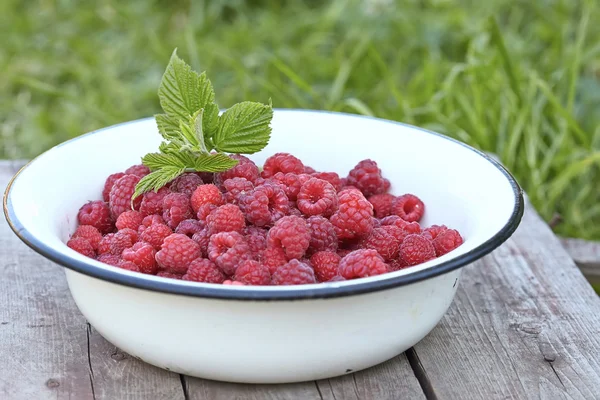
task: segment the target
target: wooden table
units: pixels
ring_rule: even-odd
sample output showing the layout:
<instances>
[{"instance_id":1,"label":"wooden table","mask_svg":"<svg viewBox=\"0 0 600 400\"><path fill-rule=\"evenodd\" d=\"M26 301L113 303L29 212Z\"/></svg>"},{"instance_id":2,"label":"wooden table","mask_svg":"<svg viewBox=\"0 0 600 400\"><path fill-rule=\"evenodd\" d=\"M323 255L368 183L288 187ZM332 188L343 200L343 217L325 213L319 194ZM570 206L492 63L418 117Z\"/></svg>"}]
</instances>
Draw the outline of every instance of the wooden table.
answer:
<instances>
[{"instance_id":1,"label":"wooden table","mask_svg":"<svg viewBox=\"0 0 600 400\"><path fill-rule=\"evenodd\" d=\"M539 399L600 399L600 300L555 236L528 204L521 226L511 239L493 253L473 265L465 267L459 289L451 308L436 328L423 340L404 354L378 366L338 378L285 385L247 385L224 383L183 376L150 366L124 353L101 337L86 321L77 309L69 293L62 268L44 259L21 243L2 219L0 227L0 399L363 399ZM2 191L20 163L0 161L0 187Z\"/></svg>"}]
</instances>

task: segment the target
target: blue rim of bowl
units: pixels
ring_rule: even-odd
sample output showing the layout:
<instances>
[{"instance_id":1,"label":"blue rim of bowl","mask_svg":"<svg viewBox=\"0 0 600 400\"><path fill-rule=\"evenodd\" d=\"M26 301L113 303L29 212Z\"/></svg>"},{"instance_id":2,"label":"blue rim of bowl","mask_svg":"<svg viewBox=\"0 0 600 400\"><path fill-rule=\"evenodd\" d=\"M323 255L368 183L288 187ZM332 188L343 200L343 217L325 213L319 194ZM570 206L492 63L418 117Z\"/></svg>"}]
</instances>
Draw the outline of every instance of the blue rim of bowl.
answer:
<instances>
[{"instance_id":1,"label":"blue rim of bowl","mask_svg":"<svg viewBox=\"0 0 600 400\"><path fill-rule=\"evenodd\" d=\"M20 169L10 181L4 194L3 203L4 214L11 229L24 243L41 255L58 264L75 271L89 276L110 282L135 288L172 294L215 299L271 301L334 298L375 292L411 284L445 274L478 260L498 247L509 238L519 225L524 211L524 202L522 190L511 173L498 162L484 153L462 142L444 135L421 128L399 122L355 114L314 110L292 109L277 109L274 111L287 112L322 113L349 116L355 118L366 118L407 127L454 142L474 152L495 166L508 179L514 194L514 208L509 220L497 233L485 242L464 254L428 268L414 272L373 281L358 279L351 284L342 286L324 285L318 288L288 287L284 290L271 289L254 290L250 288L237 287L233 290L226 286L201 284L191 285L183 285L177 280L170 279L152 280L148 279L142 274L123 274L115 269L104 269L78 259L67 256L48 246L35 237L23 226L14 213L11 201L10 191L13 183L26 168L46 152L32 160ZM116 127L141 122L152 118L146 118L114 125L84 134L55 146L47 152L90 135L97 134Z\"/></svg>"}]
</instances>

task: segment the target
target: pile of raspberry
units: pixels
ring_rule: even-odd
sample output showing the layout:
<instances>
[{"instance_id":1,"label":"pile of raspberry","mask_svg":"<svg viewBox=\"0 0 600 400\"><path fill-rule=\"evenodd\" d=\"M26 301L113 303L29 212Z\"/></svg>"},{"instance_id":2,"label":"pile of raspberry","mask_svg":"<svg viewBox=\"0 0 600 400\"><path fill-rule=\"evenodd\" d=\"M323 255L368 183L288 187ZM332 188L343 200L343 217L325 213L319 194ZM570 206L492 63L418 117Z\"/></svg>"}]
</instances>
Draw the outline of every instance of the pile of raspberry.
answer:
<instances>
[{"instance_id":1,"label":"pile of raspberry","mask_svg":"<svg viewBox=\"0 0 600 400\"><path fill-rule=\"evenodd\" d=\"M240 155L232 155L239 163L230 170L220 173L185 173L159 190L146 193L132 200L135 187L141 178L150 172L146 166L136 165L106 178L101 200L87 202L78 212L78 227L67 243L70 248L84 255L110 265L132 271L169 278L208 283L236 285L292 285L349 280L382 274L413 266L446 254L462 244L463 240L460 233L443 225L434 225L424 229L419 223L425 211L424 203L412 193L396 196L389 193L390 183L373 160L362 160L344 178L333 172L317 172L290 153L277 153L267 159L261 169L252 160Z\"/></svg>"}]
</instances>

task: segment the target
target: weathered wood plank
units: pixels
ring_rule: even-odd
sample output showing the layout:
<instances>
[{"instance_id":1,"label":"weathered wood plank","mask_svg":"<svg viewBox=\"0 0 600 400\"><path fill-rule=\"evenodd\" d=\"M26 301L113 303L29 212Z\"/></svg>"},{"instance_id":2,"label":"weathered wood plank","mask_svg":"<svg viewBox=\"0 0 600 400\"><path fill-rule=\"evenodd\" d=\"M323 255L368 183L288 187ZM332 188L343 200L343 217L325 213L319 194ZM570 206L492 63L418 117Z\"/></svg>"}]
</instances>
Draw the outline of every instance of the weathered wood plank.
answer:
<instances>
[{"instance_id":1,"label":"weathered wood plank","mask_svg":"<svg viewBox=\"0 0 600 400\"><path fill-rule=\"evenodd\" d=\"M473 399L496 398L597 399L600 382L600 300L551 231L528 204L521 226L512 238L500 248L479 262L465 268L457 296L447 315L433 332L415 347L415 356L425 370L433 393L439 398Z\"/></svg>"},{"instance_id":2,"label":"weathered wood plank","mask_svg":"<svg viewBox=\"0 0 600 400\"><path fill-rule=\"evenodd\" d=\"M586 241L586 240L570 238L561 238L561 243L572 258L581 270L584 275L591 283L600 284L600 242Z\"/></svg>"}]
</instances>

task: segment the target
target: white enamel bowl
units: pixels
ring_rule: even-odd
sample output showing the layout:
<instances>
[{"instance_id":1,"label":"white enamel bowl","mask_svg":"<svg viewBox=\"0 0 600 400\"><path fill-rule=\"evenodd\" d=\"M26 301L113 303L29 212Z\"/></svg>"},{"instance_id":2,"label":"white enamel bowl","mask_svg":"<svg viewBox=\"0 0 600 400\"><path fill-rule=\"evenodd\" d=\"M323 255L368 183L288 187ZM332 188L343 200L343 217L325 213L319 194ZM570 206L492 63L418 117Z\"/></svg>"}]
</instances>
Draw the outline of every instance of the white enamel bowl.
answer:
<instances>
[{"instance_id":1,"label":"white enamel bowl","mask_svg":"<svg viewBox=\"0 0 600 400\"><path fill-rule=\"evenodd\" d=\"M15 233L34 250L64 267L72 295L83 315L106 339L127 352L151 364L180 373L217 380L252 383L276 383L322 379L364 369L394 357L417 343L434 328L453 301L462 267L492 251L514 232L523 214L522 192L512 176L496 162L470 147L441 135L395 122L346 114L296 110L275 110L272 140L264 151L251 157L260 164L273 152L290 151L318 170L332 170L344 175L361 159L374 158L391 182L393 194L416 193L427 205L423 225L446 224L459 230L465 238L464 244L449 254L419 266L384 275L344 282L289 287L242 287L192 283L134 273L90 260L64 245L76 225L77 209L88 200L100 199L103 182L108 175L138 162L143 154L156 150L160 140L152 118L130 122L93 132L61 144L36 158L19 172L6 190L4 201L5 216Z\"/></svg>"}]
</instances>

